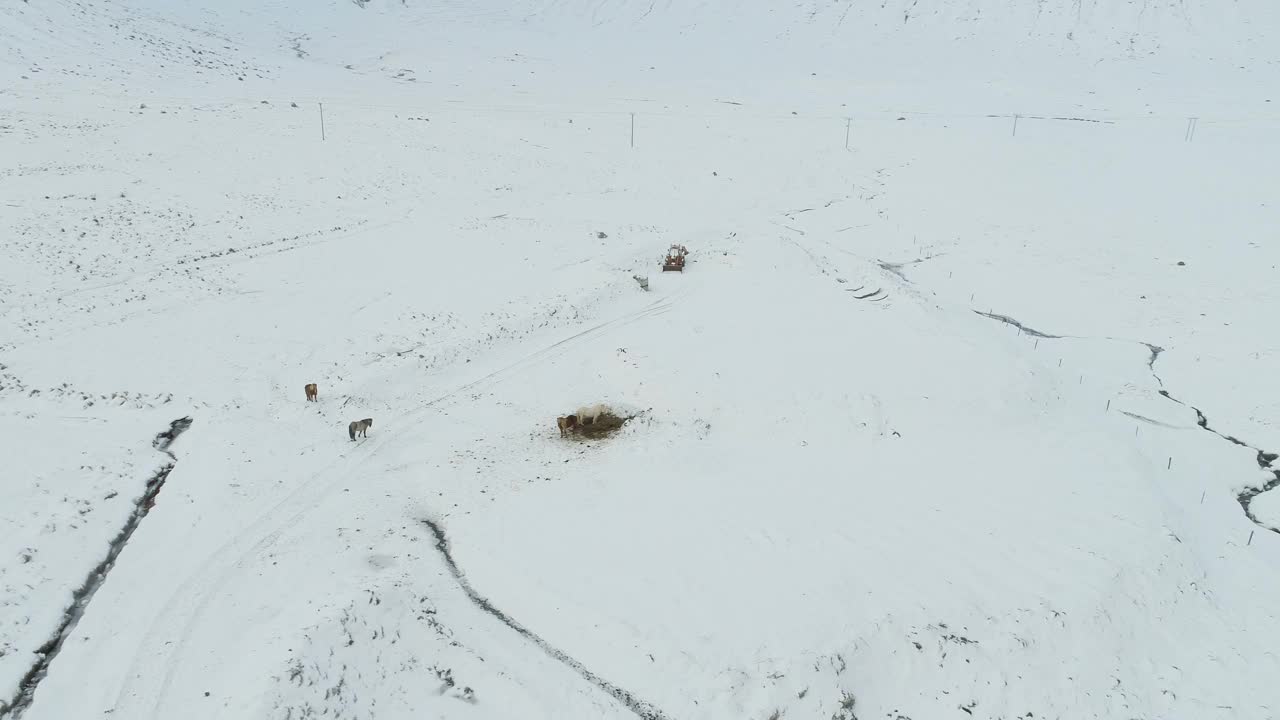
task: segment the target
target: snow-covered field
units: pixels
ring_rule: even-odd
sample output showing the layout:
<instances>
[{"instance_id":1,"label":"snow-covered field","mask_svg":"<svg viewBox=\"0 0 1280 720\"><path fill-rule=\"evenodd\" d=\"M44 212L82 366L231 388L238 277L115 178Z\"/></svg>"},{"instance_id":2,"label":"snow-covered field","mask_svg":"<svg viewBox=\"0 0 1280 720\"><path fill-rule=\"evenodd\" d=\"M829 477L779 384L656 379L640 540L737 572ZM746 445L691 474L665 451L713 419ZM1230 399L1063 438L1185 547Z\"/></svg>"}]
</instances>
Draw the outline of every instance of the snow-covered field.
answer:
<instances>
[{"instance_id":1,"label":"snow-covered field","mask_svg":"<svg viewBox=\"0 0 1280 720\"><path fill-rule=\"evenodd\" d=\"M227 2L214 7L166 0L51 0L0 7L0 697L0 718L207 718L889 718L1261 719L1279 717L1280 453L1280 205L1280 11L1265 2L1079 0L849 3L473 2ZM599 401L634 419L608 439L560 438L555 417ZM672 242L692 250L686 273L660 273L659 259ZM154 439L186 416L192 425L168 447ZM347 423L373 417L368 439L348 440Z\"/></svg>"}]
</instances>

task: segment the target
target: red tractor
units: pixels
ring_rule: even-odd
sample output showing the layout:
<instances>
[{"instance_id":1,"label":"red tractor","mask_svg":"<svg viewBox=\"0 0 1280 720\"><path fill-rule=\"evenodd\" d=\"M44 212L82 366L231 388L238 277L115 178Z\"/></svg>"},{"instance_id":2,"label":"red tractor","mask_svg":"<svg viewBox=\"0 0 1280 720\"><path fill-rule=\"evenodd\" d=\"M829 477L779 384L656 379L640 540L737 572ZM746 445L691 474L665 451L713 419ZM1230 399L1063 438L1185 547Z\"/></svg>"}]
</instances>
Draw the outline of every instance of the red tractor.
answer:
<instances>
[{"instance_id":1,"label":"red tractor","mask_svg":"<svg viewBox=\"0 0 1280 720\"><path fill-rule=\"evenodd\" d=\"M687 247L681 245L672 245L665 258L663 265L663 271L683 271L688 253Z\"/></svg>"}]
</instances>

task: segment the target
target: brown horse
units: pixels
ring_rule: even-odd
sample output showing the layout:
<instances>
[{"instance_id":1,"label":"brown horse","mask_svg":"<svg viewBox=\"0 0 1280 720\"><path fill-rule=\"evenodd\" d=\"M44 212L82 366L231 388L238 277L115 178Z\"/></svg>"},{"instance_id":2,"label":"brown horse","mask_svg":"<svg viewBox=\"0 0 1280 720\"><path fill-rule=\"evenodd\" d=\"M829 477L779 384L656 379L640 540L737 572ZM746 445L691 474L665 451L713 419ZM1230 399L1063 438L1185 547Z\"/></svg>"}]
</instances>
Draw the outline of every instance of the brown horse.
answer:
<instances>
[{"instance_id":1,"label":"brown horse","mask_svg":"<svg viewBox=\"0 0 1280 720\"><path fill-rule=\"evenodd\" d=\"M571 431L575 429L578 425L578 417L572 414L567 416L557 418L557 425L562 437L566 436Z\"/></svg>"},{"instance_id":2,"label":"brown horse","mask_svg":"<svg viewBox=\"0 0 1280 720\"><path fill-rule=\"evenodd\" d=\"M307 401L317 401L318 391L317 386L314 382L309 384L305 385L304 389L306 394Z\"/></svg>"}]
</instances>

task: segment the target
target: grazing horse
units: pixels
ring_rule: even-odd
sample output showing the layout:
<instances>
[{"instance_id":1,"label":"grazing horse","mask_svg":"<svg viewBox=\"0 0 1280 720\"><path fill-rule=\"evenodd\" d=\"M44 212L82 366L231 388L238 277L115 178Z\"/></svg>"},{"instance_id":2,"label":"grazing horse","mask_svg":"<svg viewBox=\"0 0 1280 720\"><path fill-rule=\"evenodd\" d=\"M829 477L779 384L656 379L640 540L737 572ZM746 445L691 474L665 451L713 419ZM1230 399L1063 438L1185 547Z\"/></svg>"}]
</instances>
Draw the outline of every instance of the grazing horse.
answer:
<instances>
[{"instance_id":1,"label":"grazing horse","mask_svg":"<svg viewBox=\"0 0 1280 720\"><path fill-rule=\"evenodd\" d=\"M608 412L608 408L600 404L580 408L576 411L577 421L583 425L594 424L600 417Z\"/></svg>"},{"instance_id":2,"label":"grazing horse","mask_svg":"<svg viewBox=\"0 0 1280 720\"><path fill-rule=\"evenodd\" d=\"M317 401L318 390L316 383L308 383L304 388L306 395L307 401Z\"/></svg>"},{"instance_id":3,"label":"grazing horse","mask_svg":"<svg viewBox=\"0 0 1280 720\"><path fill-rule=\"evenodd\" d=\"M557 423L561 436L563 437L578 426L578 416L572 414L567 416L557 418Z\"/></svg>"},{"instance_id":4,"label":"grazing horse","mask_svg":"<svg viewBox=\"0 0 1280 720\"><path fill-rule=\"evenodd\" d=\"M354 441L358 434L367 438L367 429L372 426L372 418L367 418L362 420L351 422L349 426L349 435L352 441Z\"/></svg>"}]
</instances>

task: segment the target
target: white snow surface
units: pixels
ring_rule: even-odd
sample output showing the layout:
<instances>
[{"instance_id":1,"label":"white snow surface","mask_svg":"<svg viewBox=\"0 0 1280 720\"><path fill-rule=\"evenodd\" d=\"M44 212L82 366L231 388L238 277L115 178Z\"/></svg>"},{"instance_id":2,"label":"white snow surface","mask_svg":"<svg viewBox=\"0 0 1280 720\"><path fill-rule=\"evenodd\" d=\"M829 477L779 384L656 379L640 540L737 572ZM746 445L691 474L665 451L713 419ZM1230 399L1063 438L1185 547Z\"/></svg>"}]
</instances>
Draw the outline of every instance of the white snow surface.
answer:
<instances>
[{"instance_id":1,"label":"white snow surface","mask_svg":"<svg viewBox=\"0 0 1280 720\"><path fill-rule=\"evenodd\" d=\"M0 649L0 717L57 720L406 718L1259 719L1280 717L1280 474L1280 363L1276 167L1280 166L1280 11L1273 2L1189 0L670 2L647 0L503 2L48 0L0 6ZM632 419L614 436L560 438L555 417L599 402ZM100 584L92 579L160 467L177 464ZM164 454L153 437L187 415L194 423ZM685 272L660 272L669 245L691 249ZM370 417L369 437L351 442L347 423Z\"/></svg>"}]
</instances>

